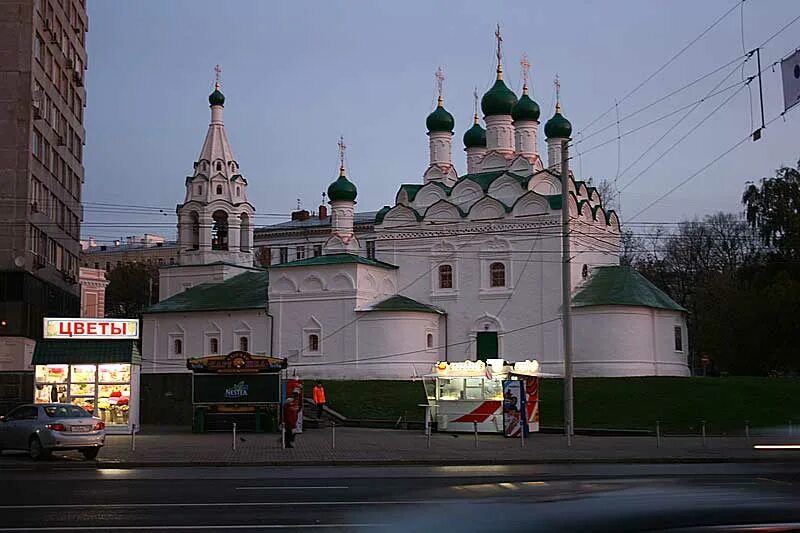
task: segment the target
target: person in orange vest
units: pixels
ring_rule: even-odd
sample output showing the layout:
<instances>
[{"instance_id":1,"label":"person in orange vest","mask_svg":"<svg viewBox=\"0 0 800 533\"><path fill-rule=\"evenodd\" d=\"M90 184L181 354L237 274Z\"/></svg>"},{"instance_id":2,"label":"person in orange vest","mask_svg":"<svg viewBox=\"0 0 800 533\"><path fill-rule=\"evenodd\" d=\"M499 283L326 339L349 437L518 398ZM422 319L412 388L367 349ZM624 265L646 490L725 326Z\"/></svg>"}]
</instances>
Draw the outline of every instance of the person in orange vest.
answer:
<instances>
[{"instance_id":1,"label":"person in orange vest","mask_svg":"<svg viewBox=\"0 0 800 533\"><path fill-rule=\"evenodd\" d=\"M312 398L313 402L316 406L317 413L317 418L321 419L323 411L326 401L325 391L321 381L317 381L317 382L313 389L312 394Z\"/></svg>"}]
</instances>

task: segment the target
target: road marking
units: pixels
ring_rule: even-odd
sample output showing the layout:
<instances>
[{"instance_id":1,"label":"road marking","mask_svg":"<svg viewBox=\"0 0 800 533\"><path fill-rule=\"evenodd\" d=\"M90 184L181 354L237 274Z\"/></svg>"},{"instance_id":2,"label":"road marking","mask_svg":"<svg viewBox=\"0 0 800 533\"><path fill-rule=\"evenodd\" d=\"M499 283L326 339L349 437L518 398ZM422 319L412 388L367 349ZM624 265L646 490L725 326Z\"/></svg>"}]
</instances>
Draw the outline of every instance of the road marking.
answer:
<instances>
[{"instance_id":1,"label":"road marking","mask_svg":"<svg viewBox=\"0 0 800 533\"><path fill-rule=\"evenodd\" d=\"M347 486L246 486L244 487L236 487L235 490L307 490L346 490L350 488Z\"/></svg>"},{"instance_id":2,"label":"road marking","mask_svg":"<svg viewBox=\"0 0 800 533\"><path fill-rule=\"evenodd\" d=\"M324 501L316 502L312 501L306 502L208 502L202 503L198 502L178 503L137 503L115 504L92 504L88 503L62 504L4 505L0 505L0 510L24 510L45 509L49 510L62 509L118 509L141 508L166 508L189 507L271 507L310 506L350 506L373 505L418 505L435 503L436 505L443 504L462 504L465 500L437 500L433 502L429 500L398 500L376 501Z\"/></svg>"},{"instance_id":3,"label":"road marking","mask_svg":"<svg viewBox=\"0 0 800 533\"><path fill-rule=\"evenodd\" d=\"M754 449L771 450L800 450L800 444L785 444L781 445L754 445Z\"/></svg>"},{"instance_id":4,"label":"road marking","mask_svg":"<svg viewBox=\"0 0 800 533\"><path fill-rule=\"evenodd\" d=\"M254 529L316 529L339 528L365 528L384 527L389 524L373 523L346 523L344 524L278 524L260 525L256 524L250 525L163 525L153 526L149 525L129 526L78 526L50 527L0 528L0 532L29 531L98 531L119 530L132 530L136 531L145 530L225 530Z\"/></svg>"}]
</instances>

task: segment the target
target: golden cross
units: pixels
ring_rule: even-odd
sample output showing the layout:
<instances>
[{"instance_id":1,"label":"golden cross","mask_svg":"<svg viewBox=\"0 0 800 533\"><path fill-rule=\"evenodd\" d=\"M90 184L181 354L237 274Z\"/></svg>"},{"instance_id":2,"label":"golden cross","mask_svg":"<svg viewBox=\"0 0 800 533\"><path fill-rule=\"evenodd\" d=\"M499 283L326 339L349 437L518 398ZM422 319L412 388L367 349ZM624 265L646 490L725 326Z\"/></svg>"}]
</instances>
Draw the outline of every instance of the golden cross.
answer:
<instances>
[{"instance_id":1,"label":"golden cross","mask_svg":"<svg viewBox=\"0 0 800 533\"><path fill-rule=\"evenodd\" d=\"M219 64L217 64L214 69L215 73L215 89L220 89L221 83L221 74L222 70Z\"/></svg>"},{"instance_id":2,"label":"golden cross","mask_svg":"<svg viewBox=\"0 0 800 533\"><path fill-rule=\"evenodd\" d=\"M338 143L338 147L340 162L340 171L344 171L345 166L344 165L346 146L343 139L343 136L340 136Z\"/></svg>"},{"instance_id":3,"label":"golden cross","mask_svg":"<svg viewBox=\"0 0 800 533\"><path fill-rule=\"evenodd\" d=\"M478 117L478 106L479 96L477 87L475 87L473 92L474 104L474 115L477 120Z\"/></svg>"},{"instance_id":4,"label":"golden cross","mask_svg":"<svg viewBox=\"0 0 800 533\"><path fill-rule=\"evenodd\" d=\"M560 109L560 86L561 86L558 74L556 74L554 79L554 83L556 94L556 107L557 113Z\"/></svg>"},{"instance_id":5,"label":"golden cross","mask_svg":"<svg viewBox=\"0 0 800 533\"><path fill-rule=\"evenodd\" d=\"M520 63L522 70L523 83L523 87L527 87L529 80L529 73L531 66L526 53L523 53L521 58Z\"/></svg>"},{"instance_id":6,"label":"golden cross","mask_svg":"<svg viewBox=\"0 0 800 533\"><path fill-rule=\"evenodd\" d=\"M441 103L443 96L443 85L445 77L443 69L440 65L435 72L435 76L439 101Z\"/></svg>"},{"instance_id":7,"label":"golden cross","mask_svg":"<svg viewBox=\"0 0 800 533\"><path fill-rule=\"evenodd\" d=\"M501 68L502 55L502 51L501 47L503 39L501 34L499 22L496 27L495 35L496 39L496 53L498 65L498 68Z\"/></svg>"}]
</instances>

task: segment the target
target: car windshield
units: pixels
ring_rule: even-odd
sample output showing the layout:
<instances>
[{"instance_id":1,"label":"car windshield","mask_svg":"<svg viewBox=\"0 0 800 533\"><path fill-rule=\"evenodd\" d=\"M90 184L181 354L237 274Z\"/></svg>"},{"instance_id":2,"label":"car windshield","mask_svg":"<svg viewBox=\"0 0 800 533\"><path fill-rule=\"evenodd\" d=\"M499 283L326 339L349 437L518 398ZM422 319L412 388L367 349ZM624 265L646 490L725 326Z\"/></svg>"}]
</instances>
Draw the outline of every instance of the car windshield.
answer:
<instances>
[{"instance_id":1,"label":"car windshield","mask_svg":"<svg viewBox=\"0 0 800 533\"><path fill-rule=\"evenodd\" d=\"M46 415L52 418L82 418L91 416L82 408L77 406L63 405L56 406L48 406L43 408Z\"/></svg>"}]
</instances>

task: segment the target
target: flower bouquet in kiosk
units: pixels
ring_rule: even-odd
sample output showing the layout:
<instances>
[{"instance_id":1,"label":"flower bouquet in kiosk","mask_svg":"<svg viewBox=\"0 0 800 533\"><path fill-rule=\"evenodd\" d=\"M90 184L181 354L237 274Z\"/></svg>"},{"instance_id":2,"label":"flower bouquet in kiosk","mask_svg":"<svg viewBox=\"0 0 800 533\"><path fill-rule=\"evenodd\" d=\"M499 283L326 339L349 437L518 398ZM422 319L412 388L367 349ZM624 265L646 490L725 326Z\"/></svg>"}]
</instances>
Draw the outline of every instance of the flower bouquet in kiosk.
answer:
<instances>
[{"instance_id":1,"label":"flower bouquet in kiosk","mask_svg":"<svg viewBox=\"0 0 800 533\"><path fill-rule=\"evenodd\" d=\"M539 431L539 379L544 376L539 371L538 361L532 360L509 363L501 359L490 359L486 361L438 362L434 365L432 373L423 377L432 420L439 431L498 433L511 437L519 437L521 432L527 433Z\"/></svg>"}]
</instances>

